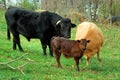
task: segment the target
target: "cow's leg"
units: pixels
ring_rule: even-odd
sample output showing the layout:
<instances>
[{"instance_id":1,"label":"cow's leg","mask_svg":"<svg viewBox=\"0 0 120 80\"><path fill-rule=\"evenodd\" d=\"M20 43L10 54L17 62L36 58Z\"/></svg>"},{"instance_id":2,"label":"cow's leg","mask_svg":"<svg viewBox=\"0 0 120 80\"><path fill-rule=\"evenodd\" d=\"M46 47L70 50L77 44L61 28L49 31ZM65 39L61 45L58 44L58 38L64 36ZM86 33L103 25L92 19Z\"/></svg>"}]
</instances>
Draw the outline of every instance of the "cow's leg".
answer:
<instances>
[{"instance_id":1,"label":"cow's leg","mask_svg":"<svg viewBox=\"0 0 120 80\"><path fill-rule=\"evenodd\" d=\"M10 40L10 32L8 27L7 30L7 39Z\"/></svg>"},{"instance_id":2,"label":"cow's leg","mask_svg":"<svg viewBox=\"0 0 120 80\"><path fill-rule=\"evenodd\" d=\"M48 54L46 52L47 45L42 42L41 41L42 45L43 53L44 55Z\"/></svg>"},{"instance_id":3,"label":"cow's leg","mask_svg":"<svg viewBox=\"0 0 120 80\"><path fill-rule=\"evenodd\" d=\"M100 64L100 66L102 66L101 59L99 54L100 48L97 53L97 58Z\"/></svg>"},{"instance_id":4,"label":"cow's leg","mask_svg":"<svg viewBox=\"0 0 120 80\"><path fill-rule=\"evenodd\" d=\"M60 59L61 53L60 53L56 51L55 53L55 57L57 62L58 67L62 67L60 61Z\"/></svg>"},{"instance_id":5,"label":"cow's leg","mask_svg":"<svg viewBox=\"0 0 120 80\"><path fill-rule=\"evenodd\" d=\"M87 66L91 65L90 64L90 57L87 56L86 63Z\"/></svg>"},{"instance_id":6,"label":"cow's leg","mask_svg":"<svg viewBox=\"0 0 120 80\"><path fill-rule=\"evenodd\" d=\"M80 57L74 57L74 58L76 65L76 70L79 71L80 70L79 67L79 61Z\"/></svg>"},{"instance_id":7,"label":"cow's leg","mask_svg":"<svg viewBox=\"0 0 120 80\"><path fill-rule=\"evenodd\" d=\"M49 46L48 44L49 48L50 56L54 57L53 56L53 52L50 44Z\"/></svg>"},{"instance_id":8,"label":"cow's leg","mask_svg":"<svg viewBox=\"0 0 120 80\"><path fill-rule=\"evenodd\" d=\"M15 34L13 34L13 49L16 50L16 44L17 44L20 51L23 52L23 50L21 46L20 41L19 34L17 33Z\"/></svg>"},{"instance_id":9,"label":"cow's leg","mask_svg":"<svg viewBox=\"0 0 120 80\"><path fill-rule=\"evenodd\" d=\"M13 37L13 50L16 50L16 44L15 37Z\"/></svg>"}]
</instances>

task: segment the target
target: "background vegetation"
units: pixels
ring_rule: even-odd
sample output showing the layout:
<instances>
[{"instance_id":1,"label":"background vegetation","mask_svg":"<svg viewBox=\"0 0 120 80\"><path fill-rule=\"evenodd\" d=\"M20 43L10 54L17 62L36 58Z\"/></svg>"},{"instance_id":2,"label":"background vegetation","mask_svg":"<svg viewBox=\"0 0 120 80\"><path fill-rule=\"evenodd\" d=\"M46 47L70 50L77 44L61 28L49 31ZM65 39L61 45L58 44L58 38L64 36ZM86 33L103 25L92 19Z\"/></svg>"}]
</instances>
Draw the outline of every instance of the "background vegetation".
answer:
<instances>
[{"instance_id":1,"label":"background vegetation","mask_svg":"<svg viewBox=\"0 0 120 80\"><path fill-rule=\"evenodd\" d=\"M13 6L22 7L26 9L34 10L38 9L36 10L47 10L59 13L60 14L63 16L71 17L72 20L71 14L74 13L72 12L78 13L80 14L79 18L83 17L88 20L91 21L95 21L100 22L101 20L101 18L107 17L111 18L113 16L119 16L120 12L120 0L13 0L15 1L10 0L0 0L0 8L6 8L11 5ZM12 2L13 2L16 1L18 3L13 3L12 5ZM11 4L7 4L7 2L10 3L11 3ZM75 21L78 21L77 16L76 18L77 20Z\"/></svg>"},{"instance_id":2,"label":"background vegetation","mask_svg":"<svg viewBox=\"0 0 120 80\"><path fill-rule=\"evenodd\" d=\"M16 51L13 51L12 48L12 38L9 42L7 39L6 32L6 23L4 17L5 10L1 9L3 10L0 10L0 63L3 62L7 62L17 58L21 56L26 53L29 53L23 59L18 61L11 64L12 66L16 67L23 64L27 62L26 58L29 58L34 61L24 66L23 69L25 76L19 71L17 70L13 70L4 65L0 65L0 80L119 80L120 78L120 50L120 26L115 25L109 26L108 24L104 24L100 22L95 22L101 29L103 32L105 41L100 53L101 55L103 65L101 68L98 61L97 62L96 54L91 60L91 64L90 66L86 66L85 58L83 56L83 59L79 66L80 66L81 69L80 72L76 72L75 68L75 64L73 59L67 59L62 56L61 59L61 63L63 66L63 68L57 68L56 65L56 61L54 57L50 57L49 54L47 56L43 56L42 49L40 42L38 39L32 39L29 43L23 36L19 36L21 37L21 44L25 52L23 53L19 52L18 48ZM100 10L102 15L109 14L109 8L105 7L100 9L103 9L101 10ZM74 39L75 37L76 28L75 28L73 29L72 30L72 35L71 39ZM118 15L119 11L118 13L117 11L115 15ZM76 10L77 6L73 9ZM103 1L108 1L106 0L100 0ZM119 9L115 7L114 9ZM87 1L85 0L80 0L83 1ZM64 1L66 0L62 0L60 1ZM118 0L114 0L112 1L116 1ZM105 4L108 6L105 2L104 4ZM55 12L58 10L54 10ZM77 21L76 24L78 25ZM70 0L72 1L74 1L74 0ZM119 4L118 2L117 6ZM49 10L53 11L50 9L49 9Z\"/></svg>"}]
</instances>

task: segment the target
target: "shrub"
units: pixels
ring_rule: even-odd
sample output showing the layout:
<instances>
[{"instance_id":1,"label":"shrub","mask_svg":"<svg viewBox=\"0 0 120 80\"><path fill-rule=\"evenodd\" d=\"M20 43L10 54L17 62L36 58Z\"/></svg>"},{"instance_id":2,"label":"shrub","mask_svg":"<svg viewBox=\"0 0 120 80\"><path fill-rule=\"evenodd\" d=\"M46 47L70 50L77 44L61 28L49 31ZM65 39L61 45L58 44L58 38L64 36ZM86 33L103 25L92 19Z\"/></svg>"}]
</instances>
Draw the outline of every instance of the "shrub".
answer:
<instances>
[{"instance_id":1,"label":"shrub","mask_svg":"<svg viewBox=\"0 0 120 80\"><path fill-rule=\"evenodd\" d=\"M19 2L20 7L31 10L33 10L37 9L37 3L35 1L31 2L28 0L23 0L20 4Z\"/></svg>"}]
</instances>

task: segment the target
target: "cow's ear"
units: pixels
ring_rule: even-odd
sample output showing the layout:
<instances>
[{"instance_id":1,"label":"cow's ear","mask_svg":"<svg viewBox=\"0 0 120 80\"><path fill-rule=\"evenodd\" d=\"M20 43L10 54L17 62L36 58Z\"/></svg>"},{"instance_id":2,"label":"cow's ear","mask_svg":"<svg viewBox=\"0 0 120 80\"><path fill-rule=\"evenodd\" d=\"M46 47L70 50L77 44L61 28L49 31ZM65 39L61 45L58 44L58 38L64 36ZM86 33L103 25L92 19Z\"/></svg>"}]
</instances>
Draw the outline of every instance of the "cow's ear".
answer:
<instances>
[{"instance_id":1,"label":"cow's ear","mask_svg":"<svg viewBox=\"0 0 120 80\"><path fill-rule=\"evenodd\" d=\"M87 43L91 42L89 41L91 40L87 40Z\"/></svg>"},{"instance_id":2,"label":"cow's ear","mask_svg":"<svg viewBox=\"0 0 120 80\"><path fill-rule=\"evenodd\" d=\"M76 24L71 23L72 27L72 28L76 27Z\"/></svg>"},{"instance_id":3,"label":"cow's ear","mask_svg":"<svg viewBox=\"0 0 120 80\"><path fill-rule=\"evenodd\" d=\"M76 41L79 43L82 41L78 40Z\"/></svg>"}]
</instances>

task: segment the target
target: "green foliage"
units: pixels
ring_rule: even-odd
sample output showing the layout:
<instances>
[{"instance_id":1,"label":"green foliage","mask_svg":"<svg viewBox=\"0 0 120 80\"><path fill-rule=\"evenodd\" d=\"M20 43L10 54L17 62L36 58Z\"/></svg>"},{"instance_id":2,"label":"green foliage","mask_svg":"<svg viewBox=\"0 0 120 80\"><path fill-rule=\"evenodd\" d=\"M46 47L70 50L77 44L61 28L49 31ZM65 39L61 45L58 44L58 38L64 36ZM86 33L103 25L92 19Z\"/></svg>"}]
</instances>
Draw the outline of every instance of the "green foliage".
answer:
<instances>
[{"instance_id":1,"label":"green foliage","mask_svg":"<svg viewBox=\"0 0 120 80\"><path fill-rule=\"evenodd\" d=\"M108 3L106 4L107 3L102 3L100 6L100 11L99 9L100 15L107 16L108 18L110 7ZM120 3L118 2L113 1L112 6L112 16L120 15Z\"/></svg>"},{"instance_id":2,"label":"green foliage","mask_svg":"<svg viewBox=\"0 0 120 80\"><path fill-rule=\"evenodd\" d=\"M119 2L117 3L114 2L112 6L112 15L115 16L116 15L120 15L120 3Z\"/></svg>"},{"instance_id":3,"label":"green foliage","mask_svg":"<svg viewBox=\"0 0 120 80\"><path fill-rule=\"evenodd\" d=\"M29 58L35 61L31 63L30 63L25 66L24 65L23 71L24 71L26 75L24 77L19 71L15 70L12 70L5 66L0 65L0 80L119 80L120 78L120 56L119 52L120 46L120 27L115 27L115 26L107 28L106 28L101 24L97 23L102 30L104 35L105 41L103 46L101 50L101 56L103 64L103 65L104 66L100 67L96 57L96 54L91 60L91 64L90 66L86 66L85 60L84 56L82 61L79 65L81 69L80 72L76 72L75 67L74 59L67 59L62 56L61 57L61 63L63 67L64 68L57 68L56 65L56 61L54 57L50 57L49 54L47 56L43 56L42 52L42 48L39 40L37 39L32 39L29 43L23 36L19 36L21 37L21 44L25 52L23 53L19 52L18 47L16 51L13 51L12 48L12 39L9 41L7 40L6 35L6 24L3 16L5 11L0 10L0 62L7 62L16 58L20 56L25 53L30 53L23 58L23 59L12 64L11 65L15 67L16 66L26 62L25 58ZM73 29L72 30L72 39L74 39L76 30L75 28Z\"/></svg>"},{"instance_id":4,"label":"green foliage","mask_svg":"<svg viewBox=\"0 0 120 80\"><path fill-rule=\"evenodd\" d=\"M33 10L37 9L37 5L35 1L31 2L28 0L24 0L20 3L19 3L21 7L25 8L26 9Z\"/></svg>"}]
</instances>

